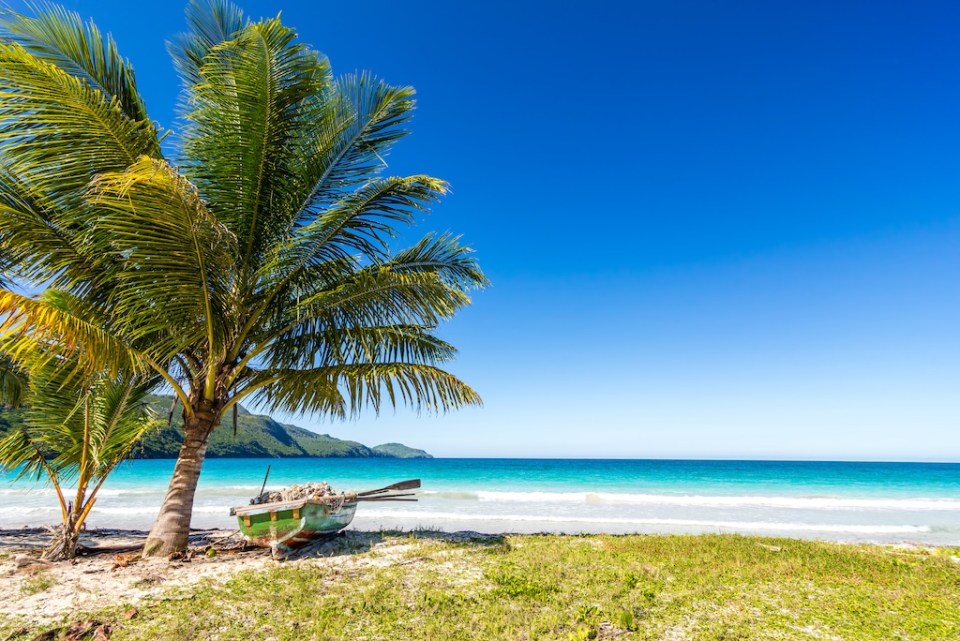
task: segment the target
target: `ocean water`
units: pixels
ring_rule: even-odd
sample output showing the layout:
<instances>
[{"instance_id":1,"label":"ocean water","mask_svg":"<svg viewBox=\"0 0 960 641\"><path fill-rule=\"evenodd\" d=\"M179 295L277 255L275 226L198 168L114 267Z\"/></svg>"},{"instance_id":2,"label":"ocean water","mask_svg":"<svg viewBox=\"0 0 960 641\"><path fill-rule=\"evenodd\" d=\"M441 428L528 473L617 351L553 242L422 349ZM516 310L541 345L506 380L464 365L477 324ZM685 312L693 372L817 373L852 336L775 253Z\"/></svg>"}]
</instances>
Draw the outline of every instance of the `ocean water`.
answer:
<instances>
[{"instance_id":1,"label":"ocean water","mask_svg":"<svg viewBox=\"0 0 960 641\"><path fill-rule=\"evenodd\" d=\"M267 488L279 488L293 483L326 480L338 490L370 489L409 478L423 479L418 503L361 503L352 527L360 529L425 528L495 532L537 532L680 533L733 532L846 541L903 542L938 545L960 545L960 464L657 460L432 459L422 460L374 459L213 459L206 461L197 494L193 527L235 527L228 507L244 504L259 491L267 465L272 466ZM173 460L125 461L105 485L89 520L90 527L147 529L156 515L173 469ZM0 474L0 528L15 528L56 522L59 512L51 489L42 482L14 481L12 473Z\"/></svg>"}]
</instances>

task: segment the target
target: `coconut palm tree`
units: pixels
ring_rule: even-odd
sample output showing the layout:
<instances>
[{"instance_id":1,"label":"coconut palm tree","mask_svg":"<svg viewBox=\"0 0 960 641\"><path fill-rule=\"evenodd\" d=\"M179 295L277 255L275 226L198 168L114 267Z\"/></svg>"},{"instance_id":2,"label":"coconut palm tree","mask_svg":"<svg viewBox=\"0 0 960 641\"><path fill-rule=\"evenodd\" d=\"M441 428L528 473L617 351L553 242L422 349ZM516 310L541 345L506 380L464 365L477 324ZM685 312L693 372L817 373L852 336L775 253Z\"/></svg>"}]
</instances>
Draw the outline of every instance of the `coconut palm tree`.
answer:
<instances>
[{"instance_id":1,"label":"coconut palm tree","mask_svg":"<svg viewBox=\"0 0 960 641\"><path fill-rule=\"evenodd\" d=\"M62 387L63 371L52 370L47 376L34 374L31 380L24 423L11 430L0 442L0 468L17 471L17 478L29 477L46 478L55 491L61 513L61 524L57 528L43 557L56 560L75 557L79 537L104 482L117 465L126 458L144 435L160 423L146 415L142 401L148 390L147 385L135 375L125 371L113 377L101 375L91 378L77 377ZM65 488L68 481L77 485L74 493Z\"/></svg>"},{"instance_id":2,"label":"coconut palm tree","mask_svg":"<svg viewBox=\"0 0 960 641\"><path fill-rule=\"evenodd\" d=\"M46 478L54 490L60 507L61 522L43 556L56 560L71 558L76 555L78 539L103 484L109 475L149 430L161 424L147 415L144 397L159 377L143 378L128 371L106 372L83 372L56 346L40 343L32 351L20 350L23 368L32 371L25 396L24 421L0 439L0 469L16 470L17 478L29 477ZM66 489L67 481L77 485L74 493ZM54 305L63 304L62 296L59 301L50 301Z\"/></svg>"},{"instance_id":3,"label":"coconut palm tree","mask_svg":"<svg viewBox=\"0 0 960 641\"><path fill-rule=\"evenodd\" d=\"M168 46L183 83L181 131L169 148L147 114L129 63L120 56L112 40L74 14L49 6L35 16L7 15L0 53L0 224L3 251L13 260L18 277L42 284L86 306L83 315L10 291L0 291L0 307L11 353L24 348L18 341L60 342L82 367L157 373L183 405L184 440L170 485L144 553L167 554L185 547L196 486L210 433L243 398L272 409L342 417L404 403L419 410L442 411L480 402L474 390L440 367L456 353L434 330L469 302L468 292L487 283L469 250L451 235L428 235L404 250L391 251L391 239L448 190L444 182L426 175L384 176L385 156L404 131L413 108L413 89L386 84L365 73L334 78L327 59L297 41L295 33L276 19L253 21L223 0L196 0L186 9L190 30Z\"/></svg>"}]
</instances>

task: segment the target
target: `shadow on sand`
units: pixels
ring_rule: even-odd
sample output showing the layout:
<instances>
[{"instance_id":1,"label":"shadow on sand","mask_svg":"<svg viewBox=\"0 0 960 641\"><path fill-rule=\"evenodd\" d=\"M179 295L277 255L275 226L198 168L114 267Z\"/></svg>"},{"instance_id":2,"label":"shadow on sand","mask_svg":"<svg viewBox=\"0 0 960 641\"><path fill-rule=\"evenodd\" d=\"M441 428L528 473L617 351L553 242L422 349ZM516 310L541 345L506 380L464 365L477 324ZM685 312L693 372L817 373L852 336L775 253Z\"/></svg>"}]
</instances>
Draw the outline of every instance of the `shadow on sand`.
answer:
<instances>
[{"instance_id":1,"label":"shadow on sand","mask_svg":"<svg viewBox=\"0 0 960 641\"><path fill-rule=\"evenodd\" d=\"M477 547L501 547L507 542L501 534L487 534L473 531L399 530L367 531L347 530L331 536L319 539L287 555L286 560L295 560L316 557L332 557L362 554L390 540L425 540ZM140 551L149 533L144 530L92 529L81 534L79 557ZM236 530L206 529L191 531L189 542L192 555L206 554L212 549L218 554L270 555L270 549L248 546ZM0 529L0 550L15 551L40 551L48 546L51 534L48 528L23 528L19 529Z\"/></svg>"}]
</instances>

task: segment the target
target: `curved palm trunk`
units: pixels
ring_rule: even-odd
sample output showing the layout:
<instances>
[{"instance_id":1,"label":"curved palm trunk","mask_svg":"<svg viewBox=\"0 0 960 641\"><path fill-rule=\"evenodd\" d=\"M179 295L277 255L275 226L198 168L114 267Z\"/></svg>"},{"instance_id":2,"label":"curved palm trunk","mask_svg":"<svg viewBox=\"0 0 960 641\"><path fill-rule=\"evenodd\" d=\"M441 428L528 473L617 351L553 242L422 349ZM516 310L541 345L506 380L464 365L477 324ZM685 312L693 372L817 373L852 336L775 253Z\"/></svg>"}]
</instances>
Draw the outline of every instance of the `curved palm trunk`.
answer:
<instances>
[{"instance_id":1,"label":"curved palm trunk","mask_svg":"<svg viewBox=\"0 0 960 641\"><path fill-rule=\"evenodd\" d=\"M178 457L170 484L158 516L149 534L143 550L143 556L164 556L185 550L187 546L195 494L210 434L219 421L219 415L210 408L203 410L197 409L193 418L185 422L185 438Z\"/></svg>"}]
</instances>

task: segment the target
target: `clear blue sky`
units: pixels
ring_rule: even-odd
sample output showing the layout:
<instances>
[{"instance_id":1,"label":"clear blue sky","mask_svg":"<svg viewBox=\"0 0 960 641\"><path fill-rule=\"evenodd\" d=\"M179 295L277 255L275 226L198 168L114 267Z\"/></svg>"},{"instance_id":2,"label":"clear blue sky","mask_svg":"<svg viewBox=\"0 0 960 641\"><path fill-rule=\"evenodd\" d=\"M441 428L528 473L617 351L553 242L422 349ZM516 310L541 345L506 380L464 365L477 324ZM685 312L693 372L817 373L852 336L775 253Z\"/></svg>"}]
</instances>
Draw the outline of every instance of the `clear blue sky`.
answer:
<instances>
[{"instance_id":1,"label":"clear blue sky","mask_svg":"<svg viewBox=\"0 0 960 641\"><path fill-rule=\"evenodd\" d=\"M343 424L301 417L297 423L368 443L399 440L443 456L790 458L960 460L960 46L956 35L960 6L950 2L549 2L338 2L253 0L241 4L253 17L278 13L341 72L363 69L418 90L419 106L410 137L389 158L391 173L428 172L451 181L454 191L419 227L460 232L476 249L493 286L443 331L462 351L451 368L481 392L486 406L440 417L418 417L405 411ZM180 2L66 1L113 33L132 62L153 118L172 128L178 84L164 49L165 40L184 27Z\"/></svg>"}]
</instances>

